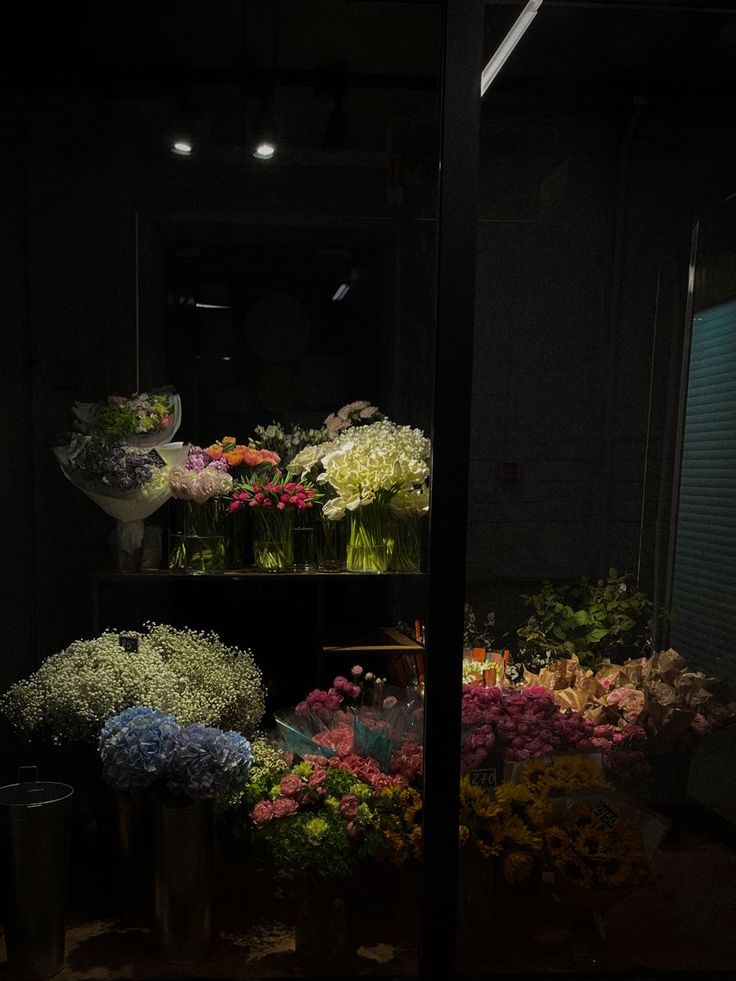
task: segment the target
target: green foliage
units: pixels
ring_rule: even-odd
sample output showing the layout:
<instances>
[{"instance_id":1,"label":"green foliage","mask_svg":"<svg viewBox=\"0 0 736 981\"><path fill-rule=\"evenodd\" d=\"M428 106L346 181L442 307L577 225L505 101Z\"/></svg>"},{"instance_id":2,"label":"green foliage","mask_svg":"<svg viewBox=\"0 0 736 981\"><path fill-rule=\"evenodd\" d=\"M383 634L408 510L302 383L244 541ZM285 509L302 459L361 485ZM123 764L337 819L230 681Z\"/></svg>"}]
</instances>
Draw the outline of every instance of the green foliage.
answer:
<instances>
[{"instance_id":1,"label":"green foliage","mask_svg":"<svg viewBox=\"0 0 736 981\"><path fill-rule=\"evenodd\" d=\"M127 406L105 405L98 413L98 428L104 435L119 439L123 439L137 434L139 421L137 415L133 409Z\"/></svg>"},{"instance_id":2,"label":"green foliage","mask_svg":"<svg viewBox=\"0 0 736 981\"><path fill-rule=\"evenodd\" d=\"M649 643L651 603L645 594L633 587L630 576L618 574L616 569L610 567L607 578L592 582L583 577L578 583L558 586L546 581L538 593L522 597L533 608L527 623L518 630L522 650L521 661L531 663L534 658L538 667L542 656L547 661L577 655L582 665L595 669L603 664L643 655Z\"/></svg>"},{"instance_id":3,"label":"green foliage","mask_svg":"<svg viewBox=\"0 0 736 981\"><path fill-rule=\"evenodd\" d=\"M466 601L464 608L464 625L463 644L466 649L477 647L491 648L494 642L495 612L489 612L481 624L478 624L475 612L472 606Z\"/></svg>"}]
</instances>

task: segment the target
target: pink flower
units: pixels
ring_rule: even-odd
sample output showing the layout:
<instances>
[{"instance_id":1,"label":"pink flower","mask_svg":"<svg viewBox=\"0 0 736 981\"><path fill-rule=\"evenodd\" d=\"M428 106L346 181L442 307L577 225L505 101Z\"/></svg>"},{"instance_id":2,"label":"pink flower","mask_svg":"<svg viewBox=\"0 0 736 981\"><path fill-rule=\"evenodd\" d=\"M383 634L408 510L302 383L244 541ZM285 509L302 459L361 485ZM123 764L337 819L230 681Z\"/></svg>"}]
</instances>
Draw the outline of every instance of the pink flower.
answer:
<instances>
[{"instance_id":1,"label":"pink flower","mask_svg":"<svg viewBox=\"0 0 736 981\"><path fill-rule=\"evenodd\" d=\"M296 813L298 809L298 805L296 801L287 797L278 797L273 803L273 817L278 819L290 816Z\"/></svg>"},{"instance_id":2,"label":"pink flower","mask_svg":"<svg viewBox=\"0 0 736 981\"><path fill-rule=\"evenodd\" d=\"M712 726L705 716L699 713L692 718L690 725L694 732L699 735L704 735L711 731Z\"/></svg>"},{"instance_id":3,"label":"pink flower","mask_svg":"<svg viewBox=\"0 0 736 981\"><path fill-rule=\"evenodd\" d=\"M358 677L363 674L363 669L361 665L356 665L351 668L351 673L353 677Z\"/></svg>"},{"instance_id":4,"label":"pink flower","mask_svg":"<svg viewBox=\"0 0 736 981\"><path fill-rule=\"evenodd\" d=\"M396 706L398 702L396 697L392 696L387 696L383 701L383 708L388 711Z\"/></svg>"},{"instance_id":5,"label":"pink flower","mask_svg":"<svg viewBox=\"0 0 736 981\"><path fill-rule=\"evenodd\" d=\"M308 780L308 786L311 788L321 788L325 781L328 774L324 768L319 770L314 770Z\"/></svg>"},{"instance_id":6,"label":"pink flower","mask_svg":"<svg viewBox=\"0 0 736 981\"><path fill-rule=\"evenodd\" d=\"M274 806L272 802L263 800L257 803L251 811L250 816L257 827L263 827L270 822L274 815Z\"/></svg>"},{"instance_id":7,"label":"pink flower","mask_svg":"<svg viewBox=\"0 0 736 981\"><path fill-rule=\"evenodd\" d=\"M345 819L351 821L358 816L359 802L357 797L351 794L342 797L338 807L339 813Z\"/></svg>"},{"instance_id":8,"label":"pink flower","mask_svg":"<svg viewBox=\"0 0 736 981\"><path fill-rule=\"evenodd\" d=\"M303 783L299 776L290 773L283 777L280 783L280 788L281 794L285 797L292 798L296 796L303 787Z\"/></svg>"},{"instance_id":9,"label":"pink flower","mask_svg":"<svg viewBox=\"0 0 736 981\"><path fill-rule=\"evenodd\" d=\"M342 676L339 676L335 678L333 683L335 691L344 696L355 699L360 695L361 691L360 687L352 683Z\"/></svg>"},{"instance_id":10,"label":"pink flower","mask_svg":"<svg viewBox=\"0 0 736 981\"><path fill-rule=\"evenodd\" d=\"M352 820L347 823L346 830L349 838L354 839L359 838L361 833L359 827Z\"/></svg>"},{"instance_id":11,"label":"pink flower","mask_svg":"<svg viewBox=\"0 0 736 981\"><path fill-rule=\"evenodd\" d=\"M352 726L344 725L339 725L315 734L312 738L315 743L334 749L340 755L345 755L351 752L353 747L353 731Z\"/></svg>"}]
</instances>

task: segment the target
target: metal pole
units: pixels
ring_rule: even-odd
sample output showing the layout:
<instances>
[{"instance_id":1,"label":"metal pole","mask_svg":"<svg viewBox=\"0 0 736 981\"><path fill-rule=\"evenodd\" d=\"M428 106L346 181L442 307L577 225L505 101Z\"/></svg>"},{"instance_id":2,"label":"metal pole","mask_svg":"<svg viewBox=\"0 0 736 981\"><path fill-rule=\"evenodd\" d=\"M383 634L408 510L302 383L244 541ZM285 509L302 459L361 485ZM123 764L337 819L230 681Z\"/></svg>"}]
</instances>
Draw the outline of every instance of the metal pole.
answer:
<instances>
[{"instance_id":1,"label":"metal pole","mask_svg":"<svg viewBox=\"0 0 736 981\"><path fill-rule=\"evenodd\" d=\"M473 326L474 319L480 96L480 70L482 66L482 0L448 0L445 10L445 43L442 89L442 116L434 402L432 498L425 737L424 829L421 976L448 978L454 974L457 895L458 830L461 715L462 635L465 588L465 551L471 404Z\"/></svg>"}]
</instances>

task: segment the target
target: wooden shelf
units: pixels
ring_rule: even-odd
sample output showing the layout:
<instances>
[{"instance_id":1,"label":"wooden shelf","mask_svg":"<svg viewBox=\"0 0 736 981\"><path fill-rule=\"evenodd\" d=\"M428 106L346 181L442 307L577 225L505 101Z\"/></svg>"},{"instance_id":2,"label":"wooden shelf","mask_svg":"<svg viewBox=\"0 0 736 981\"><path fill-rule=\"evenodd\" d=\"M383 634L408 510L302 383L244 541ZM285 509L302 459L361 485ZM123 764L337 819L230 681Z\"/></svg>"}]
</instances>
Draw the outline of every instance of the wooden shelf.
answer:
<instances>
[{"instance_id":1,"label":"wooden shelf","mask_svg":"<svg viewBox=\"0 0 736 981\"><path fill-rule=\"evenodd\" d=\"M401 653L424 652L424 647L394 627L380 627L378 628L366 628L346 631L342 634L330 636L322 648L325 654L360 653Z\"/></svg>"}]
</instances>

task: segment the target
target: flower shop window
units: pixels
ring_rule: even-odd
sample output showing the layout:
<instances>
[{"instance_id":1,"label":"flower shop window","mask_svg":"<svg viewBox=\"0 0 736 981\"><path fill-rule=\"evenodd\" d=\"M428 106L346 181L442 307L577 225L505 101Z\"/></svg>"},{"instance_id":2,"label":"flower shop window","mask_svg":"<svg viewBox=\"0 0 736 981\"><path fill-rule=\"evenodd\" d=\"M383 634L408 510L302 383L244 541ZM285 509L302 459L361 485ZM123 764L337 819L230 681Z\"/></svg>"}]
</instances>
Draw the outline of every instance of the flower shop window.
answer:
<instances>
[{"instance_id":1,"label":"flower shop window","mask_svg":"<svg viewBox=\"0 0 736 981\"><path fill-rule=\"evenodd\" d=\"M430 616L429 513L438 460L445 475L462 456L434 409L450 380L436 384L434 365L439 320L464 366L456 303L440 300L440 207L454 167L440 179L445 3L245 1L213 14L193 3L126 13L114 35L104 31L98 11L67 25L54 16L37 29L43 68L32 78L18 59L17 87L1 104L18 139L7 168L24 249L15 272L28 291L18 298L13 351L31 355L23 382L38 443L54 448L53 495L39 482L16 502L33 530L33 564L23 596L23 647L3 680L2 715L11 749L7 784L27 759L73 786L65 972L69 978L112 969L122 956L149 977L206 972L229 977L420 972L424 725ZM6 953L12 969L26 937L18 895L10 890ZM23 856L13 853L14 883L22 878ZM27 556L27 542L19 526L12 541ZM463 538L446 543L456 565ZM22 773L22 794L35 792Z\"/></svg>"},{"instance_id":2,"label":"flower shop window","mask_svg":"<svg viewBox=\"0 0 736 981\"><path fill-rule=\"evenodd\" d=\"M730 106L718 93L732 81L733 66L724 37L735 27L733 13L690 5L665 10L654 4L544 4L528 22L483 98L462 716L459 853L458 971L465 975L689 977L707 973L727 978L736 954L731 936L733 848L733 674L729 653L731 398L732 203L717 216L710 206L733 192L733 149L728 138ZM485 8L484 60L489 63L525 6L490 3ZM709 93L707 114L682 88L696 81ZM691 222L702 215L697 259L691 257ZM522 944L492 943L488 924L498 936L521 936ZM677 403L687 396L680 434Z\"/></svg>"}]
</instances>

